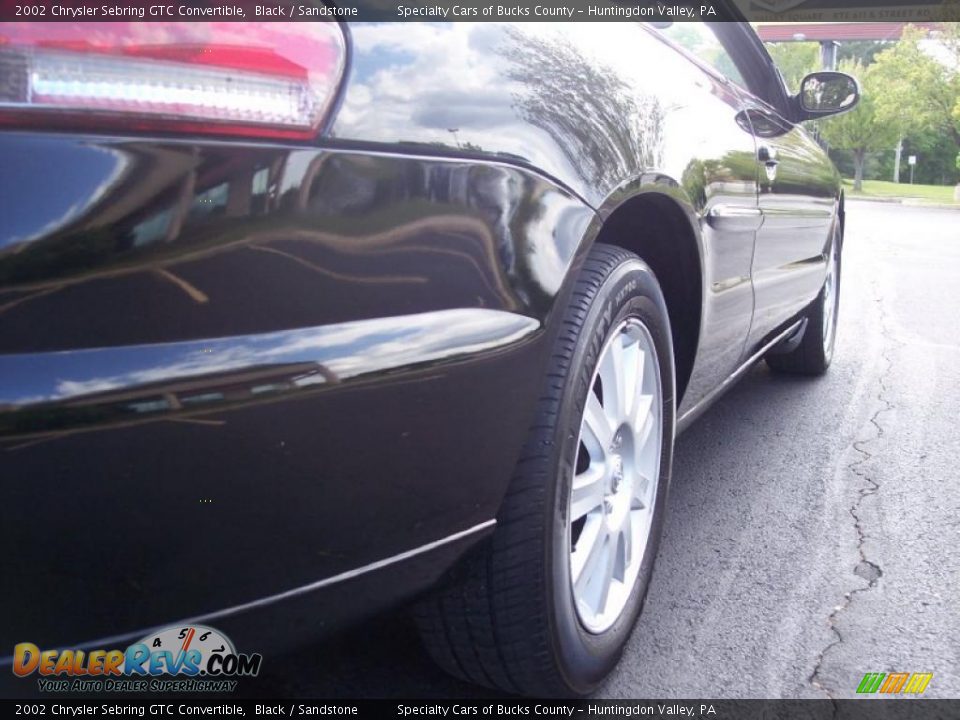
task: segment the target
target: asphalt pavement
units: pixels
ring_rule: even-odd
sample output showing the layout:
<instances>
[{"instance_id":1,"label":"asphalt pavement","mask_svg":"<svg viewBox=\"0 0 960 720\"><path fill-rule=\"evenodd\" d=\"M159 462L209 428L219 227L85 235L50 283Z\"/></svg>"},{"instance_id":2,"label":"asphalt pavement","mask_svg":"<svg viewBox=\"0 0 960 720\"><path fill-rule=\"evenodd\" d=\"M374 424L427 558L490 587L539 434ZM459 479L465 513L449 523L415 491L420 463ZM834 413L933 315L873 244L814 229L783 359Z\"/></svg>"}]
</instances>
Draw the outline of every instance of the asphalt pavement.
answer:
<instances>
[{"instance_id":1,"label":"asphalt pavement","mask_svg":"<svg viewBox=\"0 0 960 720\"><path fill-rule=\"evenodd\" d=\"M596 695L602 698L850 697L866 672L933 672L926 697L960 697L960 311L960 211L850 201L843 264L838 344L833 366L825 378L801 379L776 376L761 363L679 439L665 534L646 606L618 669ZM489 693L449 678L430 663L405 615L396 612L320 645L265 661L256 693L321 697L479 697Z\"/></svg>"}]
</instances>

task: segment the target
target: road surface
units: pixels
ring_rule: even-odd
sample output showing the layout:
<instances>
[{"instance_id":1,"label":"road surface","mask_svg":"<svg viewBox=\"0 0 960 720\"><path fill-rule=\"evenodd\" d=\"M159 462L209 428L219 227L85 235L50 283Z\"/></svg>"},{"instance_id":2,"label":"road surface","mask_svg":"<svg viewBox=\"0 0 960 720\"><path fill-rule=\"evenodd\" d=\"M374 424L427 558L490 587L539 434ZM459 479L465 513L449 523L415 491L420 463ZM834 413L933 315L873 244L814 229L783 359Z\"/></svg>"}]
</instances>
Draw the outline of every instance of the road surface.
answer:
<instances>
[{"instance_id":1,"label":"road surface","mask_svg":"<svg viewBox=\"0 0 960 720\"><path fill-rule=\"evenodd\" d=\"M679 439L665 535L645 609L618 669L596 695L602 698L850 697L866 672L933 672L927 697L960 697L960 287L960 212L850 201L843 273L838 347L831 373L820 379L784 378L759 365ZM385 617L322 645L266 661L255 692L320 697L477 697L488 693L448 678L429 662L402 613Z\"/></svg>"}]
</instances>

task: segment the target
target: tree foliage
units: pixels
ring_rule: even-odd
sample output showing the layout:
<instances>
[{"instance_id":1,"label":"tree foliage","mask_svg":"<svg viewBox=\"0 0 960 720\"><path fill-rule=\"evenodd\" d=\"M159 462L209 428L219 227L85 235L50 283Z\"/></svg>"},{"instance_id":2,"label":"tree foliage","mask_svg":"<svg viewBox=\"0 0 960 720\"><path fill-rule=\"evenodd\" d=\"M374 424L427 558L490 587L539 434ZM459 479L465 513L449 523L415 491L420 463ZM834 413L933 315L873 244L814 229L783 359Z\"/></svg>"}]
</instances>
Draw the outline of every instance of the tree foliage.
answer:
<instances>
[{"instance_id":1,"label":"tree foliage","mask_svg":"<svg viewBox=\"0 0 960 720\"><path fill-rule=\"evenodd\" d=\"M777 66L780 70L788 90L792 93L797 93L802 79L806 75L817 70L820 62L819 55L819 45L815 42L781 42L779 43L768 43L767 49Z\"/></svg>"},{"instance_id":2,"label":"tree foliage","mask_svg":"<svg viewBox=\"0 0 960 720\"><path fill-rule=\"evenodd\" d=\"M839 63L848 60L856 60L865 66L872 64L875 60L877 54L891 46L891 41L885 40L863 40L859 41L843 41L839 46L837 55Z\"/></svg>"},{"instance_id":3,"label":"tree foliage","mask_svg":"<svg viewBox=\"0 0 960 720\"><path fill-rule=\"evenodd\" d=\"M876 161L871 166L888 178L893 171L895 146L898 138L903 138L904 154L918 154L917 176L924 182L947 183L957 178L954 159L960 149L960 22L945 22L931 34L914 27L908 27L900 40L894 43L875 43L872 48L866 43L841 43L840 58L860 57L862 68L857 68L866 94L862 108L846 117L824 123L825 135L841 159L849 153L856 169L863 170L867 153ZM879 143L890 142L878 148L877 142L863 143L855 142L853 126L859 123L861 133L875 133ZM960 19L960 0L952 0L958 16L947 19ZM841 69L856 66L841 62Z\"/></svg>"},{"instance_id":4,"label":"tree foliage","mask_svg":"<svg viewBox=\"0 0 960 720\"><path fill-rule=\"evenodd\" d=\"M892 47L878 54L873 69L881 92L876 99L877 119L905 135L917 135L927 133L946 133L960 146L960 23L944 23L936 38L939 42L932 46L924 43L925 33L913 27L906 28L901 40Z\"/></svg>"},{"instance_id":5,"label":"tree foliage","mask_svg":"<svg viewBox=\"0 0 960 720\"><path fill-rule=\"evenodd\" d=\"M859 78L861 85L861 98L859 104L853 111L821 121L820 129L822 137L834 148L851 151L854 159L855 169L855 190L861 190L863 174L867 153L891 147L897 138L896 128L879 116L878 101L883 92L882 84L874 66L865 67L857 61L846 61L840 64L839 70Z\"/></svg>"}]
</instances>

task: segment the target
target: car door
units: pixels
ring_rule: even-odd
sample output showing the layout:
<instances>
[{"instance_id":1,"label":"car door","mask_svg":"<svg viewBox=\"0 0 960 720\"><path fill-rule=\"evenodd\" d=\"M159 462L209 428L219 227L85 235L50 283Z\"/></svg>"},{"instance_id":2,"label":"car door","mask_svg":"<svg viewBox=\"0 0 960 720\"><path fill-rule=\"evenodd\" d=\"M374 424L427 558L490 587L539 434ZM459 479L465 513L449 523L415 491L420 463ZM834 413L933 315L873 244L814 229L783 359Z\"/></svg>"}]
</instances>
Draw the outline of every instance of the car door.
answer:
<instances>
[{"instance_id":1,"label":"car door","mask_svg":"<svg viewBox=\"0 0 960 720\"><path fill-rule=\"evenodd\" d=\"M755 136L744 111L745 82L717 34L717 23L683 22L657 28L657 33L686 58L668 56L661 61L659 70L683 88L684 113L674 111L671 116L673 132L680 133L674 146L685 167L676 173L699 211L703 254L703 311L697 356L680 411L682 415L718 388L742 361L744 342L751 328L754 302L751 275L755 236L762 219L758 204ZM677 62L694 64L686 71Z\"/></svg>"},{"instance_id":2,"label":"car door","mask_svg":"<svg viewBox=\"0 0 960 720\"><path fill-rule=\"evenodd\" d=\"M758 232L752 271L755 297L755 311L748 346L758 345L770 333L806 307L816 296L824 282L829 238L836 211L838 175L822 149L803 128L789 123L775 110L757 101L750 110L752 125L758 134L759 202L764 221Z\"/></svg>"},{"instance_id":3,"label":"car door","mask_svg":"<svg viewBox=\"0 0 960 720\"><path fill-rule=\"evenodd\" d=\"M788 119L790 103L779 74L756 35L748 25L732 23L723 26L720 33L746 80L750 92L744 93L745 111L756 139L759 200L762 223L758 229L751 273L754 291L754 314L745 352L750 354L769 338L770 334L799 313L815 298L824 281L828 246L832 224L837 212L839 177L826 153L804 128Z\"/></svg>"}]
</instances>

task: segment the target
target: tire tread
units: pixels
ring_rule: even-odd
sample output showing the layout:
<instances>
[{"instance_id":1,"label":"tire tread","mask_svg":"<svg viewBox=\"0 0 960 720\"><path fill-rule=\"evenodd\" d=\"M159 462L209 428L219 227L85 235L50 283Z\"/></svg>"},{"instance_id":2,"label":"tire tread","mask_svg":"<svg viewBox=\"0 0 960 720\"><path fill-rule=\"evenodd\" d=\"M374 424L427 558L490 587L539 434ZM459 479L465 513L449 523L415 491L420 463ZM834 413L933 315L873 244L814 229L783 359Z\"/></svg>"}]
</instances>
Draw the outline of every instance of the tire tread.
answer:
<instances>
[{"instance_id":1,"label":"tire tread","mask_svg":"<svg viewBox=\"0 0 960 720\"><path fill-rule=\"evenodd\" d=\"M576 280L548 366L535 415L497 519L497 528L492 537L473 552L459 569L463 574L438 590L438 595L422 601L414 610L425 648L433 659L449 673L461 679L503 691L544 696L571 696L569 683L562 676L554 660L548 630L539 598L545 596L545 562L539 538L544 537L547 495L545 480L552 457L552 439L559 417L559 408L574 354L591 305L609 273L620 264L637 256L615 246L597 245L592 248ZM437 633L438 624L447 630ZM537 592L530 592L531 583Z\"/></svg>"}]
</instances>

